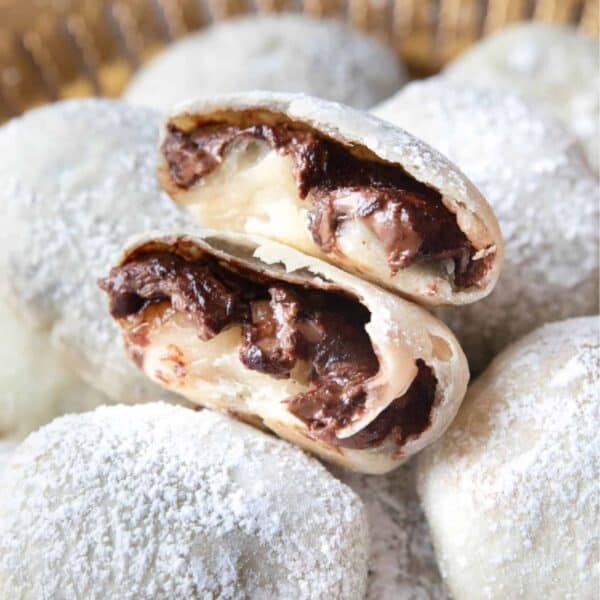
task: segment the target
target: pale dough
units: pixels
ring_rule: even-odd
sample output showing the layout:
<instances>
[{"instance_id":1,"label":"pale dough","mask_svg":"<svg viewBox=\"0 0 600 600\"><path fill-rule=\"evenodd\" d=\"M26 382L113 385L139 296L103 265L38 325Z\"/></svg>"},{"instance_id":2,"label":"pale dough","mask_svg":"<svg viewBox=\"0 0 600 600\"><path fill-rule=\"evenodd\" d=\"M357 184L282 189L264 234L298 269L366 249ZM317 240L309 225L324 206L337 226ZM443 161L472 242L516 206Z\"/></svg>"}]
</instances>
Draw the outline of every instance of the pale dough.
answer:
<instances>
[{"instance_id":1,"label":"pale dough","mask_svg":"<svg viewBox=\"0 0 600 600\"><path fill-rule=\"evenodd\" d=\"M598 489L600 453L598 399L600 380L600 321L596 316L547 324L503 351L470 389L458 415L444 437L418 460L418 488L431 529L440 567L455 600L502 600L507 599L594 600L600 585L598 530Z\"/></svg>"}]
</instances>

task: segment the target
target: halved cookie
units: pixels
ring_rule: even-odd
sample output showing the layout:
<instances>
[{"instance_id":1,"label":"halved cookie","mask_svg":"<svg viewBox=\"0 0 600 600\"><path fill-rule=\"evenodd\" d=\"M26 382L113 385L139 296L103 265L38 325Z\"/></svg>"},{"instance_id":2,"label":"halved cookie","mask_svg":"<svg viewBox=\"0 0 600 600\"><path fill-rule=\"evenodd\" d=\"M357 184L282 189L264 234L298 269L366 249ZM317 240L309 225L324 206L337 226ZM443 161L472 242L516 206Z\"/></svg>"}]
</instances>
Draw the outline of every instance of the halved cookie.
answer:
<instances>
[{"instance_id":1,"label":"halved cookie","mask_svg":"<svg viewBox=\"0 0 600 600\"><path fill-rule=\"evenodd\" d=\"M121 327L129 354L151 379L197 403L229 412L255 425L263 425L328 460L359 471L374 473L387 472L440 436L455 415L467 387L468 369L464 355L453 334L439 320L415 305L321 261L274 242L239 235L208 232L202 238L185 235L157 235L134 242L101 285L110 297L111 313Z\"/></svg>"},{"instance_id":2,"label":"halved cookie","mask_svg":"<svg viewBox=\"0 0 600 600\"><path fill-rule=\"evenodd\" d=\"M202 226L263 236L292 246L428 305L469 303L486 296L495 286L502 260L502 237L492 210L475 187L453 164L422 142L388 123L343 105L300 95L255 92L202 99L182 106L167 121L163 131L159 169L160 183L176 202L188 209Z\"/></svg>"}]
</instances>

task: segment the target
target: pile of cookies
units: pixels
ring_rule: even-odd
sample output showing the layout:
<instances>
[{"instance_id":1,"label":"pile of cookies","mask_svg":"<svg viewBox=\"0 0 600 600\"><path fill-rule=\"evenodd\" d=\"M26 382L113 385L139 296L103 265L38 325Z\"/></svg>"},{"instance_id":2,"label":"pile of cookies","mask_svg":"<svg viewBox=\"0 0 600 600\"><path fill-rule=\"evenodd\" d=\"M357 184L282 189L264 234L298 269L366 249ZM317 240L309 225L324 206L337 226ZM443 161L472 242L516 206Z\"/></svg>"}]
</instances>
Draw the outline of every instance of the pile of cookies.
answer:
<instances>
[{"instance_id":1,"label":"pile of cookies","mask_svg":"<svg viewBox=\"0 0 600 600\"><path fill-rule=\"evenodd\" d=\"M59 102L30 112L0 128L0 198L4 251L0 257L0 386L0 598L366 598L592 598L598 588L597 483L600 446L596 440L600 349L598 311L599 190L597 153L600 80L597 43L565 28L523 24L476 46L437 77L404 86L405 73L392 54L376 42L333 22L284 15L226 21L176 44L139 72L122 101L92 99Z\"/></svg>"}]
</instances>

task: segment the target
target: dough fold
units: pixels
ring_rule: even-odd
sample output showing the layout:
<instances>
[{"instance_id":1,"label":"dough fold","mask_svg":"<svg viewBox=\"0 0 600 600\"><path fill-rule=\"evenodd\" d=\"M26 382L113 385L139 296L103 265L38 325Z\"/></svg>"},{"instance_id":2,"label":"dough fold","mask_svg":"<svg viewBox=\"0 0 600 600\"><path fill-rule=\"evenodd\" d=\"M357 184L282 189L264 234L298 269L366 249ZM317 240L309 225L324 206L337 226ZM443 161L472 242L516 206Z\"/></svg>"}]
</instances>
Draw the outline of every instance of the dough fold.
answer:
<instances>
[{"instance_id":1,"label":"dough fold","mask_svg":"<svg viewBox=\"0 0 600 600\"><path fill-rule=\"evenodd\" d=\"M133 242L100 285L108 294L111 312L121 329L129 355L152 380L198 404L225 411L258 426L263 426L332 462L366 473L388 472L440 436L455 415L466 390L469 370L462 349L445 325L418 306L294 249L261 238L207 231L202 236L157 234Z\"/></svg>"},{"instance_id":2,"label":"dough fold","mask_svg":"<svg viewBox=\"0 0 600 600\"><path fill-rule=\"evenodd\" d=\"M176 203L187 209L202 227L221 229L273 239L324 260L418 302L431 305L471 303L488 295L498 279L503 255L502 238L494 213L476 188L454 165L427 145L402 130L376 118L343 105L297 94L255 92L206 98L179 106L163 126L159 164L159 182Z\"/></svg>"}]
</instances>

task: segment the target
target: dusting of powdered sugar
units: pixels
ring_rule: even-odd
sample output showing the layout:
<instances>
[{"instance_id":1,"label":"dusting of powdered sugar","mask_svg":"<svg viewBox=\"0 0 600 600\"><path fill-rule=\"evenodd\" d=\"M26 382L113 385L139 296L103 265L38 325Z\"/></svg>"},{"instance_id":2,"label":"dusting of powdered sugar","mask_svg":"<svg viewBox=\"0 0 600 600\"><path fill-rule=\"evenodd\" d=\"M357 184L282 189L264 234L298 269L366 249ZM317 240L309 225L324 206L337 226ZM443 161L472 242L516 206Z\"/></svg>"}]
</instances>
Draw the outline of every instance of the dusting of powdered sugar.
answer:
<instances>
[{"instance_id":1,"label":"dusting of powdered sugar","mask_svg":"<svg viewBox=\"0 0 600 600\"><path fill-rule=\"evenodd\" d=\"M444 437L418 460L418 486L433 533L441 567L455 596L491 598L544 597L577 599L594 597L600 585L598 517L598 489L600 458L600 321L598 317L586 317L545 325L501 353L471 388L457 418Z\"/></svg>"},{"instance_id":2,"label":"dusting of powdered sugar","mask_svg":"<svg viewBox=\"0 0 600 600\"><path fill-rule=\"evenodd\" d=\"M298 14L254 15L221 22L179 40L138 71L123 96L127 101L167 111L177 102L198 96L259 89L288 92L302 92L344 103L362 109L367 109L397 91L405 81L405 75L394 53L377 41L338 21L317 19ZM196 60L200 56L210 56L211 60Z\"/></svg>"},{"instance_id":3,"label":"dusting of powdered sugar","mask_svg":"<svg viewBox=\"0 0 600 600\"><path fill-rule=\"evenodd\" d=\"M473 371L478 372L507 344L545 322L576 316L596 313L598 305L598 256L600 192L597 181L589 172L575 138L555 119L513 94L470 87L438 78L408 85L401 93L376 109L376 113L420 136L454 161L481 190L497 215L505 241L505 265L496 288L489 297L470 306L440 311L440 315L457 334L465 349Z\"/></svg>"},{"instance_id":4,"label":"dusting of powdered sugar","mask_svg":"<svg viewBox=\"0 0 600 600\"><path fill-rule=\"evenodd\" d=\"M386 475L374 476L356 474L336 469L334 473L360 496L366 508L371 540L369 560L369 575L366 600L450 600L437 567L428 527L416 493L414 478L414 463L409 463Z\"/></svg>"},{"instance_id":5,"label":"dusting of powdered sugar","mask_svg":"<svg viewBox=\"0 0 600 600\"><path fill-rule=\"evenodd\" d=\"M457 81L518 92L530 100L541 103L559 117L577 135L584 145L590 165L600 173L600 47L597 39L582 33L574 27L555 24L530 22L514 25L501 31L479 43L450 63L443 75Z\"/></svg>"},{"instance_id":6,"label":"dusting of powdered sugar","mask_svg":"<svg viewBox=\"0 0 600 600\"><path fill-rule=\"evenodd\" d=\"M4 598L41 598L123 600L193 598L237 598L362 599L367 575L367 527L363 506L355 493L332 477L319 463L291 445L217 413L158 404L102 407L91 413L61 417L30 436L14 454L0 481L0 596Z\"/></svg>"},{"instance_id":7,"label":"dusting of powdered sugar","mask_svg":"<svg viewBox=\"0 0 600 600\"><path fill-rule=\"evenodd\" d=\"M142 400L160 391L126 360L118 330L108 315L107 302L96 281L106 274L130 235L158 228L175 229L187 222L159 188L155 175L159 116L154 112L107 100L77 100L58 103L32 111L0 128L0 205L2 212L0 235L4 250L0 264L2 276L2 297L20 312L22 319L41 329L47 329L53 344L68 351L71 364L90 383L120 401Z\"/></svg>"}]
</instances>

